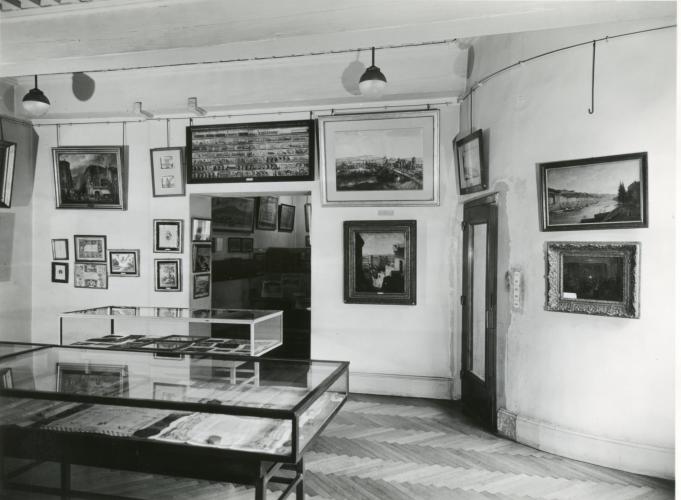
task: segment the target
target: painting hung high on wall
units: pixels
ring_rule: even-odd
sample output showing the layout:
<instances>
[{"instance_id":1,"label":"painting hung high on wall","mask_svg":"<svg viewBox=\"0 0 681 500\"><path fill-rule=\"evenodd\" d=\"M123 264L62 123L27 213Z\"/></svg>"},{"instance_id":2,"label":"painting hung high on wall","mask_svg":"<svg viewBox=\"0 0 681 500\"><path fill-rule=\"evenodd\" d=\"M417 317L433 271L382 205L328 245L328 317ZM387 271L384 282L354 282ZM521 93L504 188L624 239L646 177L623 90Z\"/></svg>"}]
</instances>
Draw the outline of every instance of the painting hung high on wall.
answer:
<instances>
[{"instance_id":1,"label":"painting hung high on wall","mask_svg":"<svg viewBox=\"0 0 681 500\"><path fill-rule=\"evenodd\" d=\"M170 196L183 196L185 193L185 169L184 148L180 147L169 147L165 148L150 149L151 160L153 197Z\"/></svg>"},{"instance_id":2,"label":"painting hung high on wall","mask_svg":"<svg viewBox=\"0 0 681 500\"><path fill-rule=\"evenodd\" d=\"M11 205L11 199L12 195L14 171L16 147L16 143L0 140L0 207L9 208Z\"/></svg>"},{"instance_id":3,"label":"painting hung high on wall","mask_svg":"<svg viewBox=\"0 0 681 500\"><path fill-rule=\"evenodd\" d=\"M241 197L213 197L211 203L213 230L218 231L235 232L252 233L254 228L255 206L255 198Z\"/></svg>"},{"instance_id":4,"label":"painting hung high on wall","mask_svg":"<svg viewBox=\"0 0 681 500\"><path fill-rule=\"evenodd\" d=\"M488 176L488 165L484 162L483 153L483 135L482 130L477 130L454 142L454 146L457 163L457 169L460 194L467 194L481 191L487 188Z\"/></svg>"},{"instance_id":5,"label":"painting hung high on wall","mask_svg":"<svg viewBox=\"0 0 681 500\"><path fill-rule=\"evenodd\" d=\"M52 148L57 208L124 209L123 158L123 148L119 146L71 146Z\"/></svg>"},{"instance_id":6,"label":"painting hung high on wall","mask_svg":"<svg viewBox=\"0 0 681 500\"><path fill-rule=\"evenodd\" d=\"M549 231L647 227L647 152L636 153L538 164L539 184L542 225L542 230Z\"/></svg>"}]
</instances>

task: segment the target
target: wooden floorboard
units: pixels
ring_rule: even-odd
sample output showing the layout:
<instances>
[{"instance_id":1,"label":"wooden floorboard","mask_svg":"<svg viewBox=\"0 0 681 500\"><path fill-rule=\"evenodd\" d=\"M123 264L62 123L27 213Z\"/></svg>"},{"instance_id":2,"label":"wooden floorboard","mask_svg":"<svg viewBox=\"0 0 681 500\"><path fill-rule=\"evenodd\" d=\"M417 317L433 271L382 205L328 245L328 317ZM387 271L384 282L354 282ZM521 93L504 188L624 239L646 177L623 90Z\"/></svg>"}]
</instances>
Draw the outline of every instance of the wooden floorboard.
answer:
<instances>
[{"instance_id":1,"label":"wooden floorboard","mask_svg":"<svg viewBox=\"0 0 681 500\"><path fill-rule=\"evenodd\" d=\"M305 490L308 500L662 500L674 498L674 482L632 474L563 458L515 443L482 430L464 415L456 402L360 395L354 395L306 454ZM191 479L72 466L72 482L74 489L141 499L245 500L253 498L254 490L247 486ZM56 486L60 471L55 463L45 463L21 473L15 480L25 485ZM58 496L10 490L0 497L4 500L56 500ZM268 500L276 498L281 490L268 491ZM24 462L10 460L9 467L20 467Z\"/></svg>"}]
</instances>

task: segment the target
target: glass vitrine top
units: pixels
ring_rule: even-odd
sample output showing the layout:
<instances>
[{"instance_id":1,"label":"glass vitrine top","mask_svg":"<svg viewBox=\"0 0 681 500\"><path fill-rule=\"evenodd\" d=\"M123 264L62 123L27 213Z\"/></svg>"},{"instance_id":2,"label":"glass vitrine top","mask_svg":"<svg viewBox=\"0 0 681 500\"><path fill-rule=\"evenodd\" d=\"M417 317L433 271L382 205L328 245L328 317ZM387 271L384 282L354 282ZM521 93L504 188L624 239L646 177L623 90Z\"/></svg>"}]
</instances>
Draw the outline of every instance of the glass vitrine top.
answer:
<instances>
[{"instance_id":1,"label":"glass vitrine top","mask_svg":"<svg viewBox=\"0 0 681 500\"><path fill-rule=\"evenodd\" d=\"M106 317L125 318L123 317L154 319L184 319L190 321L211 321L218 322L223 321L233 323L243 322L248 323L262 321L281 314L283 311L273 310L233 309L221 309L165 307L105 306L65 312L60 315L64 317Z\"/></svg>"},{"instance_id":2,"label":"glass vitrine top","mask_svg":"<svg viewBox=\"0 0 681 500\"><path fill-rule=\"evenodd\" d=\"M32 344L22 343L2 342L0 345L0 358L13 355L18 353L27 351L34 350L40 347Z\"/></svg>"}]
</instances>

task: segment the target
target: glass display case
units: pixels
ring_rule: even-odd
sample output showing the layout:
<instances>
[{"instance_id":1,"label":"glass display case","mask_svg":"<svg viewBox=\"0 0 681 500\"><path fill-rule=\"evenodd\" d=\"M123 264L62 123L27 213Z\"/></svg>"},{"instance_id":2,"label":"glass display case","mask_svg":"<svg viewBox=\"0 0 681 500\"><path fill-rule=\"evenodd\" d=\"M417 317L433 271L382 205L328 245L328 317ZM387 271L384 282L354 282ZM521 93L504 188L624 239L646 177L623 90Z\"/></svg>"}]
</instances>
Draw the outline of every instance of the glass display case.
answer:
<instances>
[{"instance_id":1,"label":"glass display case","mask_svg":"<svg viewBox=\"0 0 681 500\"><path fill-rule=\"evenodd\" d=\"M288 484L282 498L295 489L297 498L302 498L303 454L348 398L348 363L333 361L297 361L217 354L184 354L178 358L158 357L156 351L101 349L73 346L33 346L32 350L17 351L0 359L0 456L55 461L62 463L63 488L68 489L68 467L71 463L214 479L256 485L256 498L264 498L267 481L288 468L282 480Z\"/></svg>"},{"instance_id":2,"label":"glass display case","mask_svg":"<svg viewBox=\"0 0 681 500\"><path fill-rule=\"evenodd\" d=\"M207 352L215 354L227 353L260 356L282 345L283 339L283 312L278 310L224 309L198 309L163 307L105 306L60 313L60 345L76 345L95 348L122 347L138 347L145 343L149 349L158 349L153 344L172 335L170 342L198 343L192 347L191 352ZM176 344L178 348L191 346ZM169 349L170 344L166 342L164 346Z\"/></svg>"}]
</instances>

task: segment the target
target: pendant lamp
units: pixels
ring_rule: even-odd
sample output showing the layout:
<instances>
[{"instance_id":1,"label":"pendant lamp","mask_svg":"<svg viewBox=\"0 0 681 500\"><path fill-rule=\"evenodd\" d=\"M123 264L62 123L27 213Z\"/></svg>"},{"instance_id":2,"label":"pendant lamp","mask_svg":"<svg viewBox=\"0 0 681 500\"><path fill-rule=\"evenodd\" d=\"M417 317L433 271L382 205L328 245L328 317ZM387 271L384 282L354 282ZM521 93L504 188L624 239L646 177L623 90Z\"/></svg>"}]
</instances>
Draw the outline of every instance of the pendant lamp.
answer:
<instances>
[{"instance_id":1,"label":"pendant lamp","mask_svg":"<svg viewBox=\"0 0 681 500\"><path fill-rule=\"evenodd\" d=\"M50 106L50 101L38 87L38 79L36 74L35 77L35 87L28 92L23 98L22 104L24 109L30 117L39 117L45 114L48 110Z\"/></svg>"},{"instance_id":2,"label":"pendant lamp","mask_svg":"<svg viewBox=\"0 0 681 500\"><path fill-rule=\"evenodd\" d=\"M379 68L375 66L375 48L372 46L372 63L370 67L366 69L366 70L359 80L359 88L362 95L375 98L382 96L387 83L386 77L382 73Z\"/></svg>"}]
</instances>

